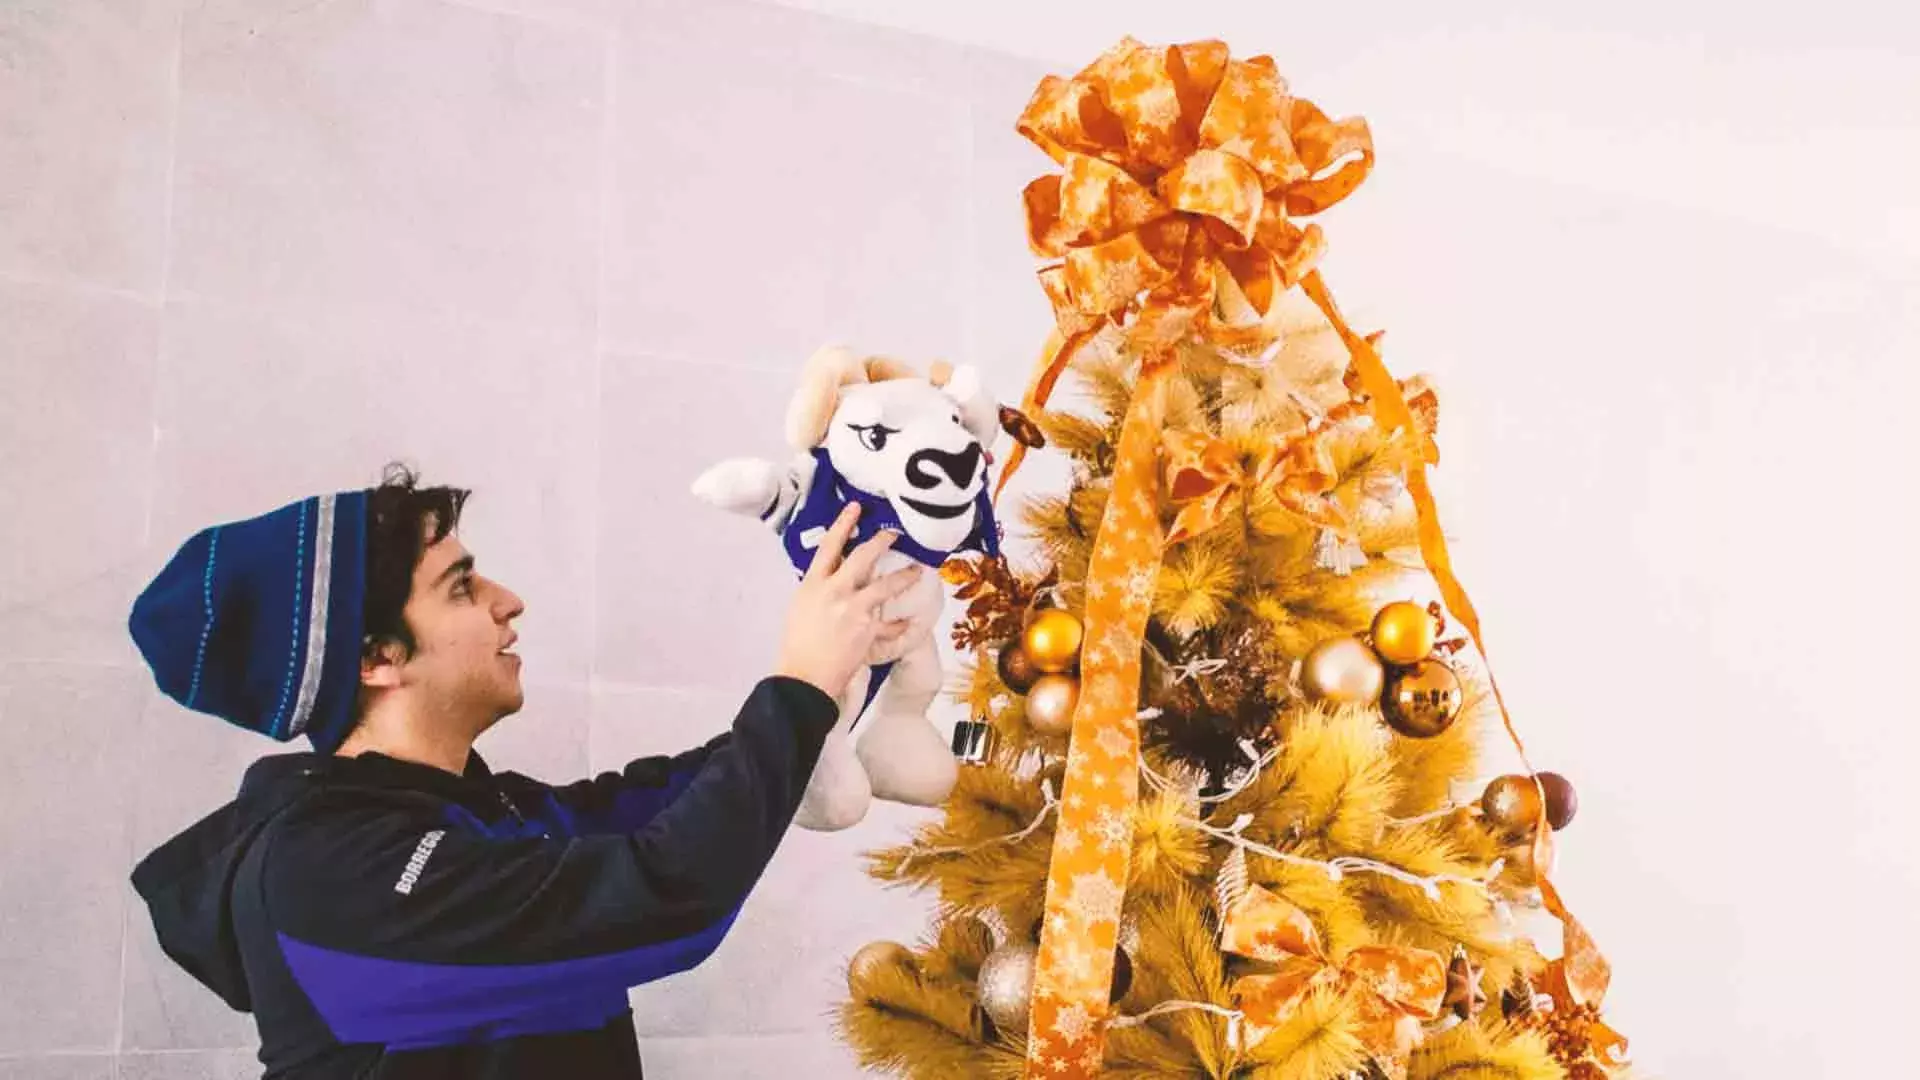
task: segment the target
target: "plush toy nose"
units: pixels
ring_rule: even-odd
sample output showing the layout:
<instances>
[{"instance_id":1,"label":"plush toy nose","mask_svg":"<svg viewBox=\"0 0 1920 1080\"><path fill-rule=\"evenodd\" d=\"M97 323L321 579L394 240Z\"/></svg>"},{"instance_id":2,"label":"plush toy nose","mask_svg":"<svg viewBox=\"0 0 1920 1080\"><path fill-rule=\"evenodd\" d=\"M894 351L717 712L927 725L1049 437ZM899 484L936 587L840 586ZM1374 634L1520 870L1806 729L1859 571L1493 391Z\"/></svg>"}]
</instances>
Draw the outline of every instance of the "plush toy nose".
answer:
<instances>
[{"instance_id":1,"label":"plush toy nose","mask_svg":"<svg viewBox=\"0 0 1920 1080\"><path fill-rule=\"evenodd\" d=\"M943 473L955 487L965 487L970 483L981 463L982 452L979 444L972 444L963 451L955 453L931 448L919 450L910 456L906 469L907 478L912 485L921 490L939 486L940 478L933 470Z\"/></svg>"}]
</instances>

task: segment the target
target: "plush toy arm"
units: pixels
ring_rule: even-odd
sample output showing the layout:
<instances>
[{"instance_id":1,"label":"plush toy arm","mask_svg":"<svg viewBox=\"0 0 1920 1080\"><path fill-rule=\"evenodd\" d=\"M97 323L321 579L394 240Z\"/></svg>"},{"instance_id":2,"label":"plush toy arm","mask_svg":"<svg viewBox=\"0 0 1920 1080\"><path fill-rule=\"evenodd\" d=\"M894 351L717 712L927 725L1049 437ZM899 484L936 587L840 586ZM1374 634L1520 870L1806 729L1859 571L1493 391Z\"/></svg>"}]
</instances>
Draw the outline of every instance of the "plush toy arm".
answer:
<instances>
[{"instance_id":1,"label":"plush toy arm","mask_svg":"<svg viewBox=\"0 0 1920 1080\"><path fill-rule=\"evenodd\" d=\"M777 531L784 529L806 487L811 481L814 464L811 458L802 456L784 468L775 463L760 459L732 459L716 464L694 481L693 492L701 500L725 510L759 517Z\"/></svg>"}]
</instances>

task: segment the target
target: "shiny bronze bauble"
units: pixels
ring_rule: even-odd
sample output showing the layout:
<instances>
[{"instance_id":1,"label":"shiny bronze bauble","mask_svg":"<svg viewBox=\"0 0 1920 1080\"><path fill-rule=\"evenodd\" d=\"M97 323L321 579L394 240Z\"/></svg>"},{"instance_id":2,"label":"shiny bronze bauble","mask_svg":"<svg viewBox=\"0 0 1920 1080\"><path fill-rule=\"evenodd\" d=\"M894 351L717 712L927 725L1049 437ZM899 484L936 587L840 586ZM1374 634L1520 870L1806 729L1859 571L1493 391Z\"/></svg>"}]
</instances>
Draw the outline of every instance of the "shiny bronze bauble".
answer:
<instances>
[{"instance_id":1,"label":"shiny bronze bauble","mask_svg":"<svg viewBox=\"0 0 1920 1080\"><path fill-rule=\"evenodd\" d=\"M1500 776L1488 784L1483 794L1481 806L1484 821L1499 832L1511 836L1530 834L1541 815L1540 794L1531 777L1518 774Z\"/></svg>"},{"instance_id":2,"label":"shiny bronze bauble","mask_svg":"<svg viewBox=\"0 0 1920 1080\"><path fill-rule=\"evenodd\" d=\"M1380 705L1384 719L1397 733L1414 738L1430 738L1445 732L1459 716L1463 701L1463 692L1457 675L1442 660L1426 659L1407 667L1398 668L1388 677Z\"/></svg>"},{"instance_id":3,"label":"shiny bronze bauble","mask_svg":"<svg viewBox=\"0 0 1920 1080\"><path fill-rule=\"evenodd\" d=\"M1578 804L1577 794L1571 783L1559 774L1551 772L1540 772L1536 775L1545 796L1544 807L1547 821L1551 829L1557 831L1566 827L1576 815Z\"/></svg>"},{"instance_id":4,"label":"shiny bronze bauble","mask_svg":"<svg viewBox=\"0 0 1920 1080\"><path fill-rule=\"evenodd\" d=\"M1015 694L1025 694L1042 673L1032 662L1018 641L1009 641L1000 649L997 664L998 673L1004 685Z\"/></svg>"}]
</instances>

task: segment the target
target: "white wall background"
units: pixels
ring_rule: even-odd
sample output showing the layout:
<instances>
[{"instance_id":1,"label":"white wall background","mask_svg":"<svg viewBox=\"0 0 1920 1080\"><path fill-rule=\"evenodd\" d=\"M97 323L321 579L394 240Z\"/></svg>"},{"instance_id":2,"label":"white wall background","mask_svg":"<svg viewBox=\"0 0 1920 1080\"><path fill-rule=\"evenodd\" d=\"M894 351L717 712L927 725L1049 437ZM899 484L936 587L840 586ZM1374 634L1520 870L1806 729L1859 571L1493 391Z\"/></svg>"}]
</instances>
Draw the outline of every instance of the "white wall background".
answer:
<instances>
[{"instance_id":1,"label":"white wall background","mask_svg":"<svg viewBox=\"0 0 1920 1080\"><path fill-rule=\"evenodd\" d=\"M123 881L135 856L218 802L262 744L160 700L123 634L126 603L192 529L329 487L360 486L394 455L477 489L467 540L525 596L530 707L489 748L511 765L559 778L715 732L770 656L785 581L766 538L691 503L684 481L714 455L772 446L792 366L819 340L979 362L1013 394L1047 323L1021 236L1016 194L1047 163L1010 132L1034 79L1079 65L1124 32L1157 42L1212 35L1276 57L1302 94L1372 121L1383 157L1376 177L1329 218L1331 283L1353 316L1390 331L1389 363L1438 374L1446 397L1440 494L1502 678L1538 763L1574 777L1584 805L1562 853L1562 886L1617 962L1614 1012L1654 1074L1673 1077L1836 1077L1896 1072L1920 950L1916 703L1915 408L1920 392L1920 41L1915 15L1842 6L1657 10L1636 0L1573 15L1510 14L1485 4L1369 6L816 2L810 11L717 0L0 0L0 834L0 1076L45 1080L251 1076L250 1027L165 963ZM912 821L894 813L837 838L795 833L730 942L701 970L636 995L650 1077L851 1076L824 1023L845 954L872 937L917 935L924 903L868 884L855 859ZM895 22L928 38L836 18Z\"/></svg>"}]
</instances>

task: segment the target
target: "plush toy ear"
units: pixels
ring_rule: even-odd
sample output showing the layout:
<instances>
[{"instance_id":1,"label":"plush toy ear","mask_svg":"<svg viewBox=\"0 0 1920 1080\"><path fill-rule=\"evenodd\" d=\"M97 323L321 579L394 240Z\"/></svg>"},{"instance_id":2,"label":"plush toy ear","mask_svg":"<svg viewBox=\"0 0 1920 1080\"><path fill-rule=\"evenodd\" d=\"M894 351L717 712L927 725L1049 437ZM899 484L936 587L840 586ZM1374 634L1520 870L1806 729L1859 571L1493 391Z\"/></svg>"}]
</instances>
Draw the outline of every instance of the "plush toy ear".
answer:
<instances>
[{"instance_id":1,"label":"plush toy ear","mask_svg":"<svg viewBox=\"0 0 1920 1080\"><path fill-rule=\"evenodd\" d=\"M950 369L950 374L940 384L947 395L960 406L963 425L984 447L990 447L1000 426L998 404L986 390L977 369L969 364Z\"/></svg>"},{"instance_id":2,"label":"plush toy ear","mask_svg":"<svg viewBox=\"0 0 1920 1080\"><path fill-rule=\"evenodd\" d=\"M789 405L786 418L786 435L790 445L800 451L812 449L823 440L838 404L841 388L846 385L868 381L866 367L852 352L840 346L830 346L817 351L803 366L799 386Z\"/></svg>"}]
</instances>

